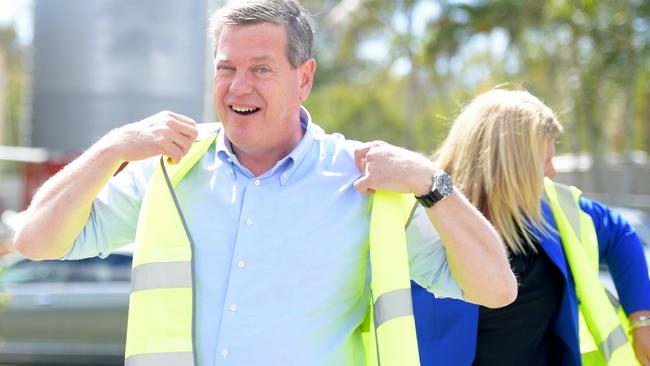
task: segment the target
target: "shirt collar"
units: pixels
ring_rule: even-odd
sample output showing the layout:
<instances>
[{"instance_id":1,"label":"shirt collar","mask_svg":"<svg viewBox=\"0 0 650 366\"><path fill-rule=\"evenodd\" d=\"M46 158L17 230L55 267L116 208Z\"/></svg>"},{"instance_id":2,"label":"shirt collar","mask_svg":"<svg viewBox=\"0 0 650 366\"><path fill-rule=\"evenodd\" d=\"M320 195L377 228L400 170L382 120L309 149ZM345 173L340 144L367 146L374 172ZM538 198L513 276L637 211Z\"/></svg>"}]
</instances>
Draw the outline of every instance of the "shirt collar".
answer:
<instances>
[{"instance_id":1,"label":"shirt collar","mask_svg":"<svg viewBox=\"0 0 650 366\"><path fill-rule=\"evenodd\" d=\"M281 185L285 185L289 180L301 162L305 158L314 139L314 126L310 115L306 108L300 106L300 120L301 126L304 131L304 136L296 147L285 157L277 162L269 171L264 173L261 177L268 177L280 173L279 177ZM232 146L226 137L224 133L219 133L216 140L216 154L219 159L230 164L239 167L242 171L249 172L246 168L240 164L236 156L232 151Z\"/></svg>"}]
</instances>

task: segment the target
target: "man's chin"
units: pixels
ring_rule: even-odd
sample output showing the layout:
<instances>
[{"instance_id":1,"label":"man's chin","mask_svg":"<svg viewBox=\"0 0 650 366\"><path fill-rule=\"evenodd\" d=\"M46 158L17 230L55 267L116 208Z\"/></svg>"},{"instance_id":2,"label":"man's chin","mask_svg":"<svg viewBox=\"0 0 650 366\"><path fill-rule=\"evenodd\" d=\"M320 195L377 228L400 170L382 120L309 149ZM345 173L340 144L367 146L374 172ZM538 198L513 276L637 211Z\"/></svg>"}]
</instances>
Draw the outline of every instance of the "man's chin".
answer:
<instances>
[{"instance_id":1,"label":"man's chin","mask_svg":"<svg viewBox=\"0 0 650 366\"><path fill-rule=\"evenodd\" d=\"M241 126L233 125L229 125L224 123L224 127L226 132L226 136L231 144L235 146L243 149L247 146L254 146L256 142L252 132L249 128L242 128Z\"/></svg>"}]
</instances>

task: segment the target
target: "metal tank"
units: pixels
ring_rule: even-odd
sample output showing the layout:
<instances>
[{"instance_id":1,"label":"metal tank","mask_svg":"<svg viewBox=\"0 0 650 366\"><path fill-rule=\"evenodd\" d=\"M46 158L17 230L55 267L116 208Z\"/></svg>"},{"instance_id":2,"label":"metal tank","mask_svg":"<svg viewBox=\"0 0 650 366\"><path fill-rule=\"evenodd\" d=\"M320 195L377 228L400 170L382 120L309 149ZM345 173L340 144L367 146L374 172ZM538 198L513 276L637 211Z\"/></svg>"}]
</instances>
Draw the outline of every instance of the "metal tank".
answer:
<instances>
[{"instance_id":1,"label":"metal tank","mask_svg":"<svg viewBox=\"0 0 650 366\"><path fill-rule=\"evenodd\" d=\"M201 121L204 111L204 91L210 79L206 72L206 44L207 11L206 0L36 0L34 6L34 27L33 90L31 134L31 145L62 151L82 151L112 128L141 119L162 110L171 110Z\"/></svg>"}]
</instances>

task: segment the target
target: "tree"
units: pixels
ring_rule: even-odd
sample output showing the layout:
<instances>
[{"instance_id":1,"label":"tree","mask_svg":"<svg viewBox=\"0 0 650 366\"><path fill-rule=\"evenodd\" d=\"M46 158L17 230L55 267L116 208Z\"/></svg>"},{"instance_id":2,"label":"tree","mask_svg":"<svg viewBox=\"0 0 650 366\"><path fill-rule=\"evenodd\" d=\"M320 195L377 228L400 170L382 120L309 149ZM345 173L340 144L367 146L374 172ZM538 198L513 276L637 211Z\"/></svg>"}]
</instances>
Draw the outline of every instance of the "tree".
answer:
<instances>
[{"instance_id":1,"label":"tree","mask_svg":"<svg viewBox=\"0 0 650 366\"><path fill-rule=\"evenodd\" d=\"M24 59L24 49L20 44L13 26L0 28L0 53L4 60L4 68L0 71L0 75L5 75L4 79L0 83L0 88L4 88L4 93L0 93L0 95L4 95L4 114L0 116L0 120L3 124L0 128L4 133L0 135L3 138L0 144L11 145L18 145L20 141L20 125L23 118L24 108L25 83L26 77Z\"/></svg>"}]
</instances>

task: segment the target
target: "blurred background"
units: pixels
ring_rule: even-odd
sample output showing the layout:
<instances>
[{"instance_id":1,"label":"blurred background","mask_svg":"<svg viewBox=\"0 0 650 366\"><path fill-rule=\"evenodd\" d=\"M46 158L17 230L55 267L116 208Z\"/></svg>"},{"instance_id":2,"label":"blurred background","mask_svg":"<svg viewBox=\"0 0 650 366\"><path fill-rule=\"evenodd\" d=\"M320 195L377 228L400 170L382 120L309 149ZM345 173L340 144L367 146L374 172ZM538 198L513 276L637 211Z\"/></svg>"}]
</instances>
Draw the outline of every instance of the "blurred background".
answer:
<instances>
[{"instance_id":1,"label":"blurred background","mask_svg":"<svg viewBox=\"0 0 650 366\"><path fill-rule=\"evenodd\" d=\"M302 0L315 19L315 56L318 61L315 84L306 105L317 123L329 131L341 131L350 139L366 140L381 139L429 154L440 144L456 114L473 96L499 85L524 88L541 98L558 114L566 129L558 144L558 181L580 186L588 196L618 208L633 224L648 243L650 236L650 164L650 0L440 0L321 0ZM182 113L200 121L216 121L211 94L211 45L206 33L208 15L222 4L222 0L0 0L0 210L5 224L0 223L0 241L7 243L14 213L23 210L40 184L110 129L166 109ZM89 262L86 272L97 274L83 281L117 282L118 309L128 302L127 274L114 278L106 274L127 270L130 259L116 262L120 269L108 269L106 262ZM17 270L9 277L13 283L37 283L42 279L66 281L73 271L53 266ZM90 352L88 343L78 353L111 355L121 352L122 339L114 340L113 346ZM53 309L54 297L39 294L21 304ZM80 339L101 341L116 336L83 334ZM0 354L10 344L0 332ZM51 325L56 334L62 327ZM65 310L79 313L80 307Z\"/></svg>"},{"instance_id":2,"label":"blurred background","mask_svg":"<svg viewBox=\"0 0 650 366\"><path fill-rule=\"evenodd\" d=\"M650 175L647 168L650 135L650 2L646 0L560 1L514 0L396 1L362 0L303 0L316 22L315 56L319 62L314 89L306 104L316 121L328 130L342 131L348 138L363 140L381 139L426 153L432 152L444 137L459 108L477 94L501 84L529 89L558 113L567 131L559 140L557 164L563 175L560 179L578 185L594 197L613 204L650 210ZM215 121L211 98L210 42L205 33L207 16L223 2L219 0L138 0L0 0L0 143L3 147L0 165L0 208L18 210L24 207L43 175L51 174L110 129L165 109L177 111L200 121Z\"/></svg>"}]
</instances>

